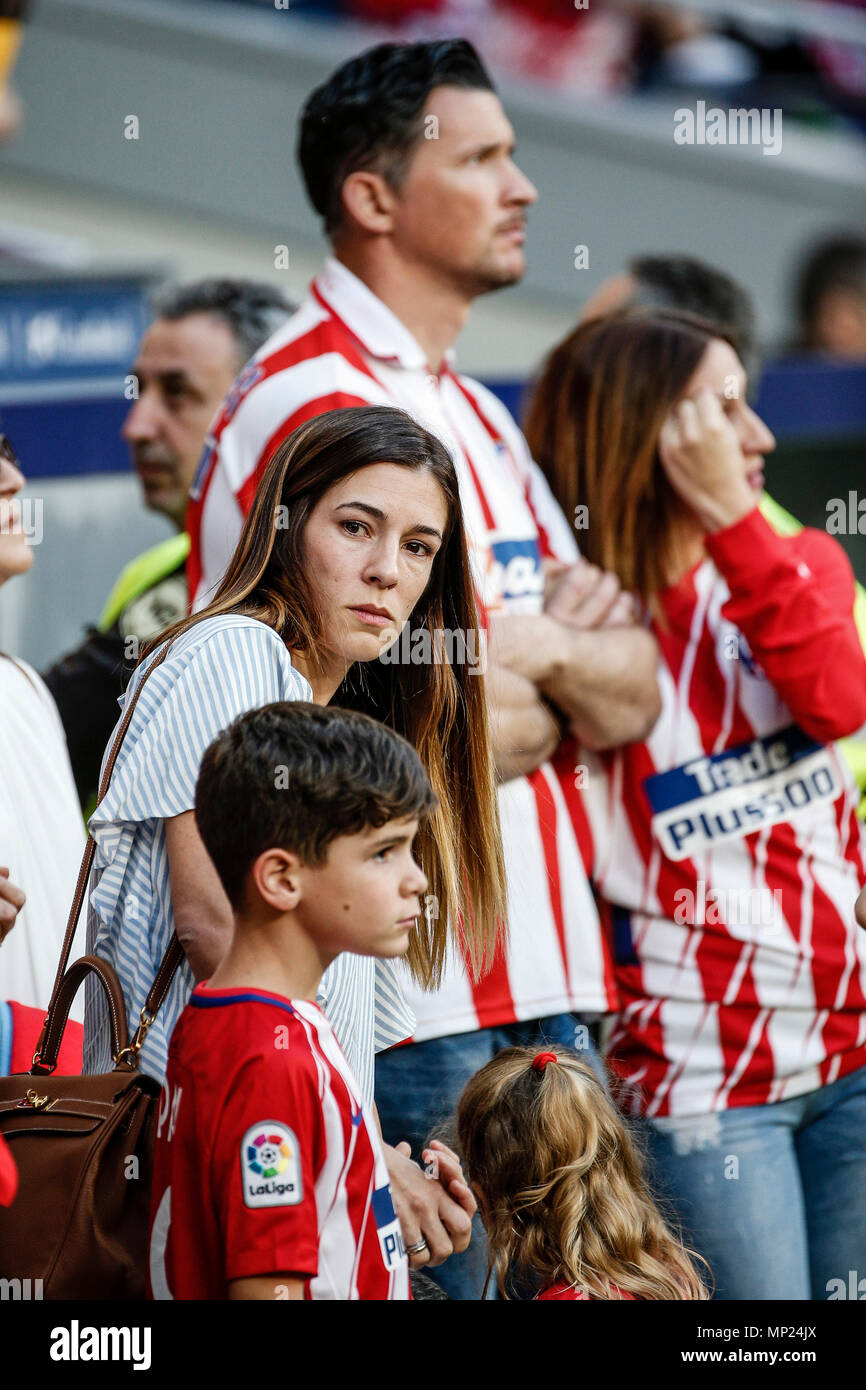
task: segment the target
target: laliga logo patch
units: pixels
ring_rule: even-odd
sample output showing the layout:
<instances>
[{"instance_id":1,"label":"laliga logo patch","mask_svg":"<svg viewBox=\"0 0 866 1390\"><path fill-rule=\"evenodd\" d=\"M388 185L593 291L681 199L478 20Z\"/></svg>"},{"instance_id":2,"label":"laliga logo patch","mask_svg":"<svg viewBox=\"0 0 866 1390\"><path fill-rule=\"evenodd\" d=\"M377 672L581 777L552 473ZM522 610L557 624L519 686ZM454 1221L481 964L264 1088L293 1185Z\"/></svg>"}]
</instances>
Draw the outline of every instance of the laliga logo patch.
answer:
<instances>
[{"instance_id":1,"label":"laliga logo patch","mask_svg":"<svg viewBox=\"0 0 866 1390\"><path fill-rule=\"evenodd\" d=\"M295 1205L301 1202L303 1196L298 1142L294 1132L280 1121L264 1120L250 1127L244 1136L240 1146L242 1183L245 1206L253 1208Z\"/></svg>"}]
</instances>

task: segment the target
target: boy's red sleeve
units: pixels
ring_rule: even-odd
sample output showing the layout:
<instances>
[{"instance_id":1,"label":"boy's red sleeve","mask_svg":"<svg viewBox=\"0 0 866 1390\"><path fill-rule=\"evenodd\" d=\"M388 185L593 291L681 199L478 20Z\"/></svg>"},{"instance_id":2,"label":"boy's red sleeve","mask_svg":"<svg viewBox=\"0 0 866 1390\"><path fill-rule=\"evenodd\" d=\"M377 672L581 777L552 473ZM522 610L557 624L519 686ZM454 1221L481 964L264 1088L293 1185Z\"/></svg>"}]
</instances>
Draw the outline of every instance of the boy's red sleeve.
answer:
<instances>
[{"instance_id":1,"label":"boy's red sleeve","mask_svg":"<svg viewBox=\"0 0 866 1390\"><path fill-rule=\"evenodd\" d=\"M753 655L800 727L812 737L824 743L849 735L866 723L866 663L853 616L855 592L853 572L843 549L831 536L816 530L805 530L791 538L780 537L756 508L740 521L706 537L706 550L728 585L731 595L722 608L722 616L744 633Z\"/></svg>"},{"instance_id":2,"label":"boy's red sleeve","mask_svg":"<svg viewBox=\"0 0 866 1390\"><path fill-rule=\"evenodd\" d=\"M323 1121L313 1058L299 1052L276 1052L273 1061L263 1058L253 1059L240 1071L216 1128L211 1155L211 1183L225 1250L227 1282L276 1272L311 1278L318 1272L318 1224L314 1182L323 1160Z\"/></svg>"}]
</instances>

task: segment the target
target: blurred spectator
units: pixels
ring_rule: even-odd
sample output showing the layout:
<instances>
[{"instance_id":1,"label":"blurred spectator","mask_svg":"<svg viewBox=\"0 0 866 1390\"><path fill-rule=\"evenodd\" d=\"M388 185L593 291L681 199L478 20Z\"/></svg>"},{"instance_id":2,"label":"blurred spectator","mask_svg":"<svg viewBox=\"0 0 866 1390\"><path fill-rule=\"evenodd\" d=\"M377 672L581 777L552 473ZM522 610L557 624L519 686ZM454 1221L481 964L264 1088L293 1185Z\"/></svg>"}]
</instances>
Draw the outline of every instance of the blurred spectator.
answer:
<instances>
[{"instance_id":1,"label":"blurred spectator","mask_svg":"<svg viewBox=\"0 0 866 1390\"><path fill-rule=\"evenodd\" d=\"M841 235L819 242L806 256L800 268L795 291L798 322L798 346L800 350L855 362L866 362L866 238L855 235Z\"/></svg>"},{"instance_id":2,"label":"blurred spectator","mask_svg":"<svg viewBox=\"0 0 866 1390\"><path fill-rule=\"evenodd\" d=\"M21 103L17 93L11 86L9 80L17 59L22 37L26 6L26 0L0 0L0 145L12 138L20 127L22 112Z\"/></svg>"},{"instance_id":3,"label":"blurred spectator","mask_svg":"<svg viewBox=\"0 0 866 1390\"><path fill-rule=\"evenodd\" d=\"M673 309L697 315L736 337L738 353L750 375L758 370L758 355L755 313L749 293L723 271L695 258L677 254L653 254L634 257L624 271L606 279L582 308L580 322L627 307L646 309Z\"/></svg>"},{"instance_id":4,"label":"blurred spectator","mask_svg":"<svg viewBox=\"0 0 866 1390\"><path fill-rule=\"evenodd\" d=\"M866 98L866 17L864 17L862 42L858 44L835 39L817 38L809 43L808 48L823 78L836 105L858 120L862 130L864 126L864 102ZM866 8L866 0L832 0L835 4L862 11Z\"/></svg>"},{"instance_id":5,"label":"blurred spectator","mask_svg":"<svg viewBox=\"0 0 866 1390\"><path fill-rule=\"evenodd\" d=\"M38 675L26 664L2 652L0 662L0 844L11 878L27 895L13 928L4 938L0 950L0 1000L11 1000L44 1010L50 998L56 966L81 861L85 837L75 793L63 731L54 703ZM16 497L25 483L9 442L0 436L0 584L27 573L33 565L33 551L28 541L29 517ZM80 1020L83 1015L83 1003L73 1005L73 1015ZM41 506L41 499L31 499L33 512ZM83 928L78 943L83 946Z\"/></svg>"},{"instance_id":6,"label":"blurred spectator","mask_svg":"<svg viewBox=\"0 0 866 1390\"><path fill-rule=\"evenodd\" d=\"M866 124L866 24L862 43L824 38L816 1L808 34L790 22L790 5L754 17L710 12L703 6L652 4L634 0L450 0L291 0L291 11L324 20L350 19L375 25L379 36L413 41L462 36L474 44L492 70L515 75L579 100L595 95L635 91L710 94L734 104L784 106L786 119L820 126ZM264 10L289 9L289 0L234 0ZM860 10L865 0L827 0Z\"/></svg>"},{"instance_id":7,"label":"blurred spectator","mask_svg":"<svg viewBox=\"0 0 866 1390\"><path fill-rule=\"evenodd\" d=\"M734 87L753 79L759 72L759 61L739 39L716 32L711 16L692 10L644 5L636 7L640 14L640 27L636 56L636 62L640 85L648 87Z\"/></svg>"},{"instance_id":8,"label":"blurred spectator","mask_svg":"<svg viewBox=\"0 0 866 1390\"><path fill-rule=\"evenodd\" d=\"M85 805L96 791L102 755L118 716L117 701L145 643L186 614L188 603L186 569L189 541L184 529L187 498L209 426L241 367L294 309L279 291L264 283L211 279L164 291L155 301L155 319L144 335L133 370L138 382L138 396L127 414L122 430L143 488L145 505L169 518L179 533L135 559L121 574L109 598L98 627L90 630L84 642L45 673L45 680L57 704L65 728L79 797Z\"/></svg>"},{"instance_id":9,"label":"blurred spectator","mask_svg":"<svg viewBox=\"0 0 866 1390\"><path fill-rule=\"evenodd\" d=\"M459 35L476 44L491 67L525 77L569 95L588 95L619 90L629 85L636 26L633 16L620 6L597 2L578 9L573 0L405 0L348 0L347 9L355 17L386 25L402 38L421 39Z\"/></svg>"}]
</instances>

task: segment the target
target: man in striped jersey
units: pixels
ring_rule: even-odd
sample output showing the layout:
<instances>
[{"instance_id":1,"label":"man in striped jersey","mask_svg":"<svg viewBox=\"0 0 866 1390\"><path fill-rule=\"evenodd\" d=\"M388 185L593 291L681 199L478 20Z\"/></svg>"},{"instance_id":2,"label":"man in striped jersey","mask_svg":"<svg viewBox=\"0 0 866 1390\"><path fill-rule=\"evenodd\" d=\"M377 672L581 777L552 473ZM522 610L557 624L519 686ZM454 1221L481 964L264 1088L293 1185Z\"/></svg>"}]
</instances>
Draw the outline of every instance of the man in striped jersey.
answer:
<instances>
[{"instance_id":1,"label":"man in striped jersey","mask_svg":"<svg viewBox=\"0 0 866 1390\"><path fill-rule=\"evenodd\" d=\"M468 1077L504 1044L542 1039L588 1046L588 1032L572 1013L601 1014L615 1006L613 978L585 868L590 839L580 797L581 772L563 789L548 763L561 738L561 715L574 722L589 747L609 747L646 734L658 712L654 642L628 621L629 607L613 577L580 562L571 525L558 509L513 420L493 394L455 371L453 346L476 296L517 283L524 270L525 211L538 194L513 161L514 133L478 57L467 42L455 40L411 45L384 44L347 63L311 96L301 117L299 156L311 202L323 218L333 251L298 312L250 361L217 416L192 492L190 578L197 607L208 600L222 576L274 446L304 420L331 408L377 402L402 406L445 441L455 460L478 591L489 619L492 722L502 788L500 806L510 901L510 951L477 983L456 958L435 997L405 988L418 1019L412 1047L389 1052L377 1063L377 1099L386 1139L421 1142L432 1124L450 1111ZM468 1283L452 1263L442 1276L452 1294L478 1296L485 1262L482 1248ZM386 590L395 558L377 553ZM414 1201L431 1199L415 1183Z\"/></svg>"}]
</instances>

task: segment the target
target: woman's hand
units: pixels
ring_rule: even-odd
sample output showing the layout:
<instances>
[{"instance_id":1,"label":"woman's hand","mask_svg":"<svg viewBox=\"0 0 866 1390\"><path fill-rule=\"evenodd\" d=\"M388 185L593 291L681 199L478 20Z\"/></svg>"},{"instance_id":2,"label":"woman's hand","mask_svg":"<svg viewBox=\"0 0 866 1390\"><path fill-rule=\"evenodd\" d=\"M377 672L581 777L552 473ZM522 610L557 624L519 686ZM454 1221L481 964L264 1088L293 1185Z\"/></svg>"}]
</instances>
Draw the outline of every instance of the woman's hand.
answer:
<instances>
[{"instance_id":1,"label":"woman's hand","mask_svg":"<svg viewBox=\"0 0 866 1390\"><path fill-rule=\"evenodd\" d=\"M6 936L13 927L16 921L18 913L26 902L26 897L23 891L10 881L9 877L10 871L8 867L0 867L0 945L4 941Z\"/></svg>"},{"instance_id":2,"label":"woman's hand","mask_svg":"<svg viewBox=\"0 0 866 1390\"><path fill-rule=\"evenodd\" d=\"M461 1253L469 1245L476 1202L463 1176L459 1161L450 1149L434 1142L429 1148L438 1161L429 1176L411 1158L411 1146L403 1141L394 1148L385 1145L384 1150L395 1208L400 1222L406 1248L426 1242L421 1250L409 1253L410 1269L440 1265L453 1253Z\"/></svg>"},{"instance_id":3,"label":"woman's hand","mask_svg":"<svg viewBox=\"0 0 866 1390\"><path fill-rule=\"evenodd\" d=\"M727 418L717 396L707 388L680 402L672 409L662 428L659 440L659 455L667 476L677 493L697 516L706 532L714 532L734 524L754 509L757 499L746 477L747 466L735 430Z\"/></svg>"}]
</instances>

